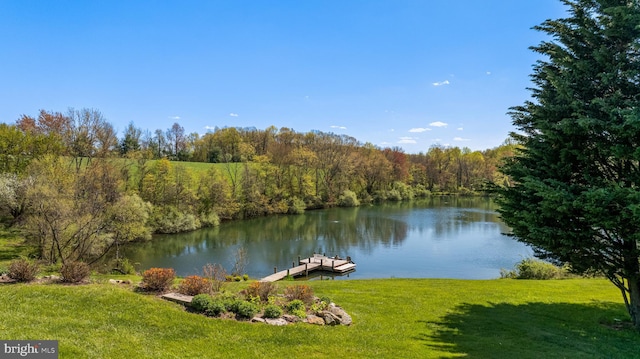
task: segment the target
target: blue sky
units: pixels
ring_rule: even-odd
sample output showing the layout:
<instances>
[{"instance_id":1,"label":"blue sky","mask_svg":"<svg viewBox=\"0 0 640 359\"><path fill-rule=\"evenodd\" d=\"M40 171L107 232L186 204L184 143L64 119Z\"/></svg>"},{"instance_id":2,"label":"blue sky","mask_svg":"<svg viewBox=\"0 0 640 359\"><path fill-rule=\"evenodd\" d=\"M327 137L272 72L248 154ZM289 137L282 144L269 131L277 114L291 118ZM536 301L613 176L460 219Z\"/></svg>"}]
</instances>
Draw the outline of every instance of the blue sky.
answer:
<instances>
[{"instance_id":1,"label":"blue sky","mask_svg":"<svg viewBox=\"0 0 640 359\"><path fill-rule=\"evenodd\" d=\"M412 1L404 0L188 1L62 1L0 0L0 122L14 123L21 114L36 115L40 109L65 112L69 107L99 109L121 134L128 122L147 130L167 129L176 121L188 132L206 133L209 128L231 126L266 128L272 125L302 132L313 130L346 134L382 147L399 146L409 153L424 151L435 144L484 149L499 146L513 129L507 110L529 99L530 74L537 56L527 48L545 38L530 28L549 18L563 17L564 9L559 0L504 0Z\"/></svg>"}]
</instances>

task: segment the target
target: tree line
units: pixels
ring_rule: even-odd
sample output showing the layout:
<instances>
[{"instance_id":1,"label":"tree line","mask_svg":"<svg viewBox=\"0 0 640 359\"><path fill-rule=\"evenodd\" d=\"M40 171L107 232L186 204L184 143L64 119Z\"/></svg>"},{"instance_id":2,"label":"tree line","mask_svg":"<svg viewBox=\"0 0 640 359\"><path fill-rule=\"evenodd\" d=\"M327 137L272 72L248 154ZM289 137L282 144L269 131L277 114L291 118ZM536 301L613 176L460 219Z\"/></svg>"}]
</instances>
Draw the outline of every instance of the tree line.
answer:
<instances>
[{"instance_id":1,"label":"tree line","mask_svg":"<svg viewBox=\"0 0 640 359\"><path fill-rule=\"evenodd\" d=\"M496 170L501 161L512 154L516 145L509 143L484 151L434 145L424 153L406 154L398 147L380 148L368 143L362 144L353 137L316 131L301 133L288 128L218 128L203 135L186 133L177 122L167 130L143 131L130 122L120 139L112 125L95 109L71 109L66 113L41 110L37 117L23 115L13 124L0 123L0 203L3 213L24 229L39 249L39 256L51 262L70 260L95 261L111 249L131 240L149 238L152 233L173 233L217 224L222 220L247 218L271 214L300 213L307 209L341 206L350 206L387 200L406 200L435 193L471 193L482 191L487 184L501 184L509 181ZM192 162L204 162L212 165L198 165Z\"/></svg>"}]
</instances>

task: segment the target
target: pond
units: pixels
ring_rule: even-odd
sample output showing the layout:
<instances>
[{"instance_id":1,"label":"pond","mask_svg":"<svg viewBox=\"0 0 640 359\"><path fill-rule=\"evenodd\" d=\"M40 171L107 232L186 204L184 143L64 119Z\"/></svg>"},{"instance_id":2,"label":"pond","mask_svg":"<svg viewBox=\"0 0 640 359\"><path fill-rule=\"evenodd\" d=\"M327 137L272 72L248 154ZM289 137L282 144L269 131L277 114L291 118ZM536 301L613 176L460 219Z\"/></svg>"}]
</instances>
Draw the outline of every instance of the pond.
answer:
<instances>
[{"instance_id":1,"label":"pond","mask_svg":"<svg viewBox=\"0 0 640 359\"><path fill-rule=\"evenodd\" d=\"M501 268L510 269L521 259L532 256L532 250L527 246L505 235L510 229L502 223L491 199L475 197L450 197L434 196L428 199L369 206L308 211L301 215L273 216L241 221L226 222L217 227L179 234L154 236L152 241L131 245L124 248L125 254L138 268L171 267L180 275L201 274L202 266L208 263L218 263L230 270L239 247L247 252L246 273L253 278L259 278L272 274L275 266L280 270L290 267L299 256L304 258L318 252L328 255L350 256L357 265L356 271L349 274L347 278L444 278L487 279L499 277Z\"/></svg>"}]
</instances>

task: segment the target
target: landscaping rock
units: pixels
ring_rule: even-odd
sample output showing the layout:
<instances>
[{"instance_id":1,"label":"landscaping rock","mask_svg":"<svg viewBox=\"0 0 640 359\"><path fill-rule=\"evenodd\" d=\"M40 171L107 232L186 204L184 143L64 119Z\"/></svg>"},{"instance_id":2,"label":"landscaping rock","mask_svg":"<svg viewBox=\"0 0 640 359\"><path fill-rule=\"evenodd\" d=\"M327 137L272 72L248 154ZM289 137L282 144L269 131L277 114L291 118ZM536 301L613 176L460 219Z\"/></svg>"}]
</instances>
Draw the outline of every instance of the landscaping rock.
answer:
<instances>
[{"instance_id":1,"label":"landscaping rock","mask_svg":"<svg viewBox=\"0 0 640 359\"><path fill-rule=\"evenodd\" d=\"M340 324L340 318L336 315L328 311L323 311L319 313L319 315L324 321L326 325L334 326Z\"/></svg>"},{"instance_id":2,"label":"landscaping rock","mask_svg":"<svg viewBox=\"0 0 640 359\"><path fill-rule=\"evenodd\" d=\"M324 319L315 315L308 315L306 319L306 322L310 324L319 325L325 325L325 323Z\"/></svg>"},{"instance_id":3,"label":"landscaping rock","mask_svg":"<svg viewBox=\"0 0 640 359\"><path fill-rule=\"evenodd\" d=\"M341 308L332 303L329 307L329 312L330 312L338 317L341 325L349 325L352 323L352 319L350 315L345 311Z\"/></svg>"},{"instance_id":4,"label":"landscaping rock","mask_svg":"<svg viewBox=\"0 0 640 359\"><path fill-rule=\"evenodd\" d=\"M289 322L283 318L278 318L274 319L269 318L265 319L264 319L267 324L271 325L280 326L287 325Z\"/></svg>"},{"instance_id":5,"label":"landscaping rock","mask_svg":"<svg viewBox=\"0 0 640 359\"><path fill-rule=\"evenodd\" d=\"M252 323L266 323L265 319L260 317L253 317L251 320Z\"/></svg>"},{"instance_id":6,"label":"landscaping rock","mask_svg":"<svg viewBox=\"0 0 640 359\"><path fill-rule=\"evenodd\" d=\"M129 280L119 280L109 279L109 283L112 284L131 284L131 281Z\"/></svg>"},{"instance_id":7,"label":"landscaping rock","mask_svg":"<svg viewBox=\"0 0 640 359\"><path fill-rule=\"evenodd\" d=\"M298 317L293 315L287 314L286 314L282 316L282 318L291 323L301 322L301 318Z\"/></svg>"}]
</instances>

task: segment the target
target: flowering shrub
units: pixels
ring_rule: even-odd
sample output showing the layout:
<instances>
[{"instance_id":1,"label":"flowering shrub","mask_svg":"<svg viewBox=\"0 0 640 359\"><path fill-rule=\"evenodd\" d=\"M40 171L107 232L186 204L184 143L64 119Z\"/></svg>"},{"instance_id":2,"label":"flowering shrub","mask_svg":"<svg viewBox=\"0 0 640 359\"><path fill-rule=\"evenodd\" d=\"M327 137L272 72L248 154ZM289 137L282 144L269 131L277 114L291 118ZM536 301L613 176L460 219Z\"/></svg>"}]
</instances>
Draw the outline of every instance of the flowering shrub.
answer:
<instances>
[{"instance_id":1,"label":"flowering shrub","mask_svg":"<svg viewBox=\"0 0 640 359\"><path fill-rule=\"evenodd\" d=\"M171 268L152 268L145 271L142 276L143 277L141 285L142 288L149 291L156 291L160 292L165 291L170 288L173 283L175 276L175 271Z\"/></svg>"}]
</instances>

